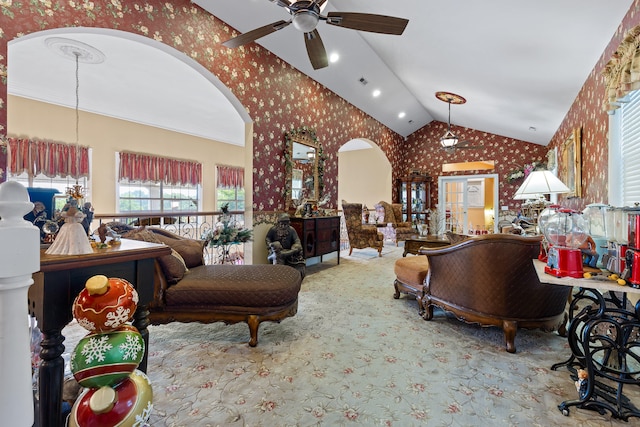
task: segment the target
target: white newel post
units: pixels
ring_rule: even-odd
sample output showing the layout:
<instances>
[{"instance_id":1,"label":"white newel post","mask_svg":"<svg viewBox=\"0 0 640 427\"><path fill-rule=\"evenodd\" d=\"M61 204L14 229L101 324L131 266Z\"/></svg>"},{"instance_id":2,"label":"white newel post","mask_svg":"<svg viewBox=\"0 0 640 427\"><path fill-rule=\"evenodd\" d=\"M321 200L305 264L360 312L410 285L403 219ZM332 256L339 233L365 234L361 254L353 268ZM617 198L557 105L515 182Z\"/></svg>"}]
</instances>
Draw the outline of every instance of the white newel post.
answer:
<instances>
[{"instance_id":1,"label":"white newel post","mask_svg":"<svg viewBox=\"0 0 640 427\"><path fill-rule=\"evenodd\" d=\"M0 416L2 425L21 427L34 425L34 415L28 308L28 288L33 283L32 274L40 269L40 234L38 228L23 218L33 207L25 187L13 180L0 184Z\"/></svg>"}]
</instances>

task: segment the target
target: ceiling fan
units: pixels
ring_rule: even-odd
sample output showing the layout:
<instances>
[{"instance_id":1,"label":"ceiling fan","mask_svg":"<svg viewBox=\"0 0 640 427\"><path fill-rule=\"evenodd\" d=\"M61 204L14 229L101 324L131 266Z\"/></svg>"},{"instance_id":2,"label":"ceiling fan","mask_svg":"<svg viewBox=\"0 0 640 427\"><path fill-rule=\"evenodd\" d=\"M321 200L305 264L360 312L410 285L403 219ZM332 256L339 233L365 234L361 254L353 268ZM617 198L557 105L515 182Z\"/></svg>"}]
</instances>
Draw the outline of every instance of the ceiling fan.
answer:
<instances>
[{"instance_id":1,"label":"ceiling fan","mask_svg":"<svg viewBox=\"0 0 640 427\"><path fill-rule=\"evenodd\" d=\"M401 35L409 21L405 19L383 15L349 12L330 12L324 17L321 12L327 0L300 0L296 1L282 0L268 0L286 9L292 17L289 21L281 20L250 31L230 39L222 43L226 47L235 48L246 44L286 27L291 24L298 30L304 33L304 39L308 55L312 65L315 70L323 68L328 66L327 54L322 41L316 27L321 19L328 24L346 28L384 34Z\"/></svg>"},{"instance_id":2,"label":"ceiling fan","mask_svg":"<svg viewBox=\"0 0 640 427\"><path fill-rule=\"evenodd\" d=\"M447 154L453 154L456 149L475 149L482 148L482 146L472 146L466 141L460 142L458 137L451 131L451 121L450 117L451 109L451 104L457 104L457 105L466 103L466 99L459 95L448 92L440 91L435 93L436 98L444 102L447 102L449 111L447 131L445 133L440 139L441 146Z\"/></svg>"}]
</instances>

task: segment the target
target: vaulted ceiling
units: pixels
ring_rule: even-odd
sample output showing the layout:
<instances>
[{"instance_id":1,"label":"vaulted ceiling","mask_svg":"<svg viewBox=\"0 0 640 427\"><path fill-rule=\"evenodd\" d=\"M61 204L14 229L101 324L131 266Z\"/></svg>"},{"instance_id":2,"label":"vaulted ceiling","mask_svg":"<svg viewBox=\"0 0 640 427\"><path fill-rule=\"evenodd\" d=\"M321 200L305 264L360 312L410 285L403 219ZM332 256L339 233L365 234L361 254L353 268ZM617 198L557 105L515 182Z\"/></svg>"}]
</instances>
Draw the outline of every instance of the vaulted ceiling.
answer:
<instances>
[{"instance_id":1,"label":"vaulted ceiling","mask_svg":"<svg viewBox=\"0 0 640 427\"><path fill-rule=\"evenodd\" d=\"M467 103L451 107L452 124L544 145L548 144L595 64L634 0L538 0L534 1L492 0L481 2L474 0L393 0L383 1L329 0L324 13L334 11L371 13L395 16L410 19L406 29L400 36L362 32L319 23L317 28L328 54L337 53L341 59L325 68L313 70L307 56L302 34L291 25L257 40L259 44L401 135L407 136L434 120L447 122L447 105L434 97L436 91L450 91L466 97ZM92 45L108 57L100 66L81 64L81 108L93 112L236 144L243 144L243 130L237 106L220 107L225 90L191 67L187 67L165 50L142 42L140 37L113 37L96 29L86 30L69 28L52 33L28 35L9 44L8 90L10 94L73 107L75 94L74 63L43 41L52 36L69 38ZM241 33L277 21L291 19L286 10L270 0L194 0L197 4ZM186 73L179 86L166 88L167 74ZM228 128L210 127L211 114L227 118ZM172 105L166 105L167 89L171 92ZM122 85L125 75L127 80L138 83ZM378 98L371 95L375 89L381 90ZM91 66L90 78L83 72Z\"/></svg>"}]
</instances>

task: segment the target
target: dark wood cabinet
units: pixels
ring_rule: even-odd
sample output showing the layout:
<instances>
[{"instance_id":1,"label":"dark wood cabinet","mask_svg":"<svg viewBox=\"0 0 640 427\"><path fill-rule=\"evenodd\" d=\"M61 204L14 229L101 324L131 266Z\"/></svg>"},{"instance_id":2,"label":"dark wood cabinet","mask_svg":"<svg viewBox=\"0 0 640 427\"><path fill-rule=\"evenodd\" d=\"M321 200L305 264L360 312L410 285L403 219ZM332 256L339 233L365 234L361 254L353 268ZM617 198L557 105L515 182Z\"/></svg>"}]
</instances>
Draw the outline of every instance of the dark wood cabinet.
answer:
<instances>
[{"instance_id":1,"label":"dark wood cabinet","mask_svg":"<svg viewBox=\"0 0 640 427\"><path fill-rule=\"evenodd\" d=\"M402 204L403 214L403 221L407 221L413 223L427 223L429 214L431 199L431 194L430 194L432 178L430 176L422 174L412 174L404 176L397 180L397 184L399 200Z\"/></svg>"},{"instance_id":2,"label":"dark wood cabinet","mask_svg":"<svg viewBox=\"0 0 640 427\"><path fill-rule=\"evenodd\" d=\"M340 216L331 216L329 217L313 217L309 218L291 217L291 224L296 231L301 241L305 258L319 257L322 262L322 256L333 252L337 252L337 261L339 265L340 251L339 253L340 243Z\"/></svg>"}]
</instances>

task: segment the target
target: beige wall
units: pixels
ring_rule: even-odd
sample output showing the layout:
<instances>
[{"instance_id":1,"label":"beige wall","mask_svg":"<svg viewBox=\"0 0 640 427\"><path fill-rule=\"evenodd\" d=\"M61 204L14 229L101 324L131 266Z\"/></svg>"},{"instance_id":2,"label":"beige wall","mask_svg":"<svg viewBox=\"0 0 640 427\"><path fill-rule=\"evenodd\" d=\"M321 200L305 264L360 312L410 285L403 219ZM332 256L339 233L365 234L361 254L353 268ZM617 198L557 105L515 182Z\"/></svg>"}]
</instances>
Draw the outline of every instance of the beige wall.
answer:
<instances>
[{"instance_id":1,"label":"beige wall","mask_svg":"<svg viewBox=\"0 0 640 427\"><path fill-rule=\"evenodd\" d=\"M341 210L341 199L349 202L366 204L368 208L373 209L374 205L381 200L391 202L392 194L392 176L391 165L382 151L377 146L369 149L346 151L338 153L338 206Z\"/></svg>"},{"instance_id":2,"label":"beige wall","mask_svg":"<svg viewBox=\"0 0 640 427\"><path fill-rule=\"evenodd\" d=\"M223 164L244 167L250 156L246 155L245 148L126 121L80 111L79 128L79 144L92 147L90 200L98 213L116 213L116 152L125 150L199 161L203 166L202 204L200 209L206 211L215 210L215 164ZM75 143L76 139L75 128L75 110L13 96L8 97L8 136L40 138L61 142ZM252 167L246 168L250 176ZM252 188L251 183L247 183L246 188Z\"/></svg>"}]
</instances>

